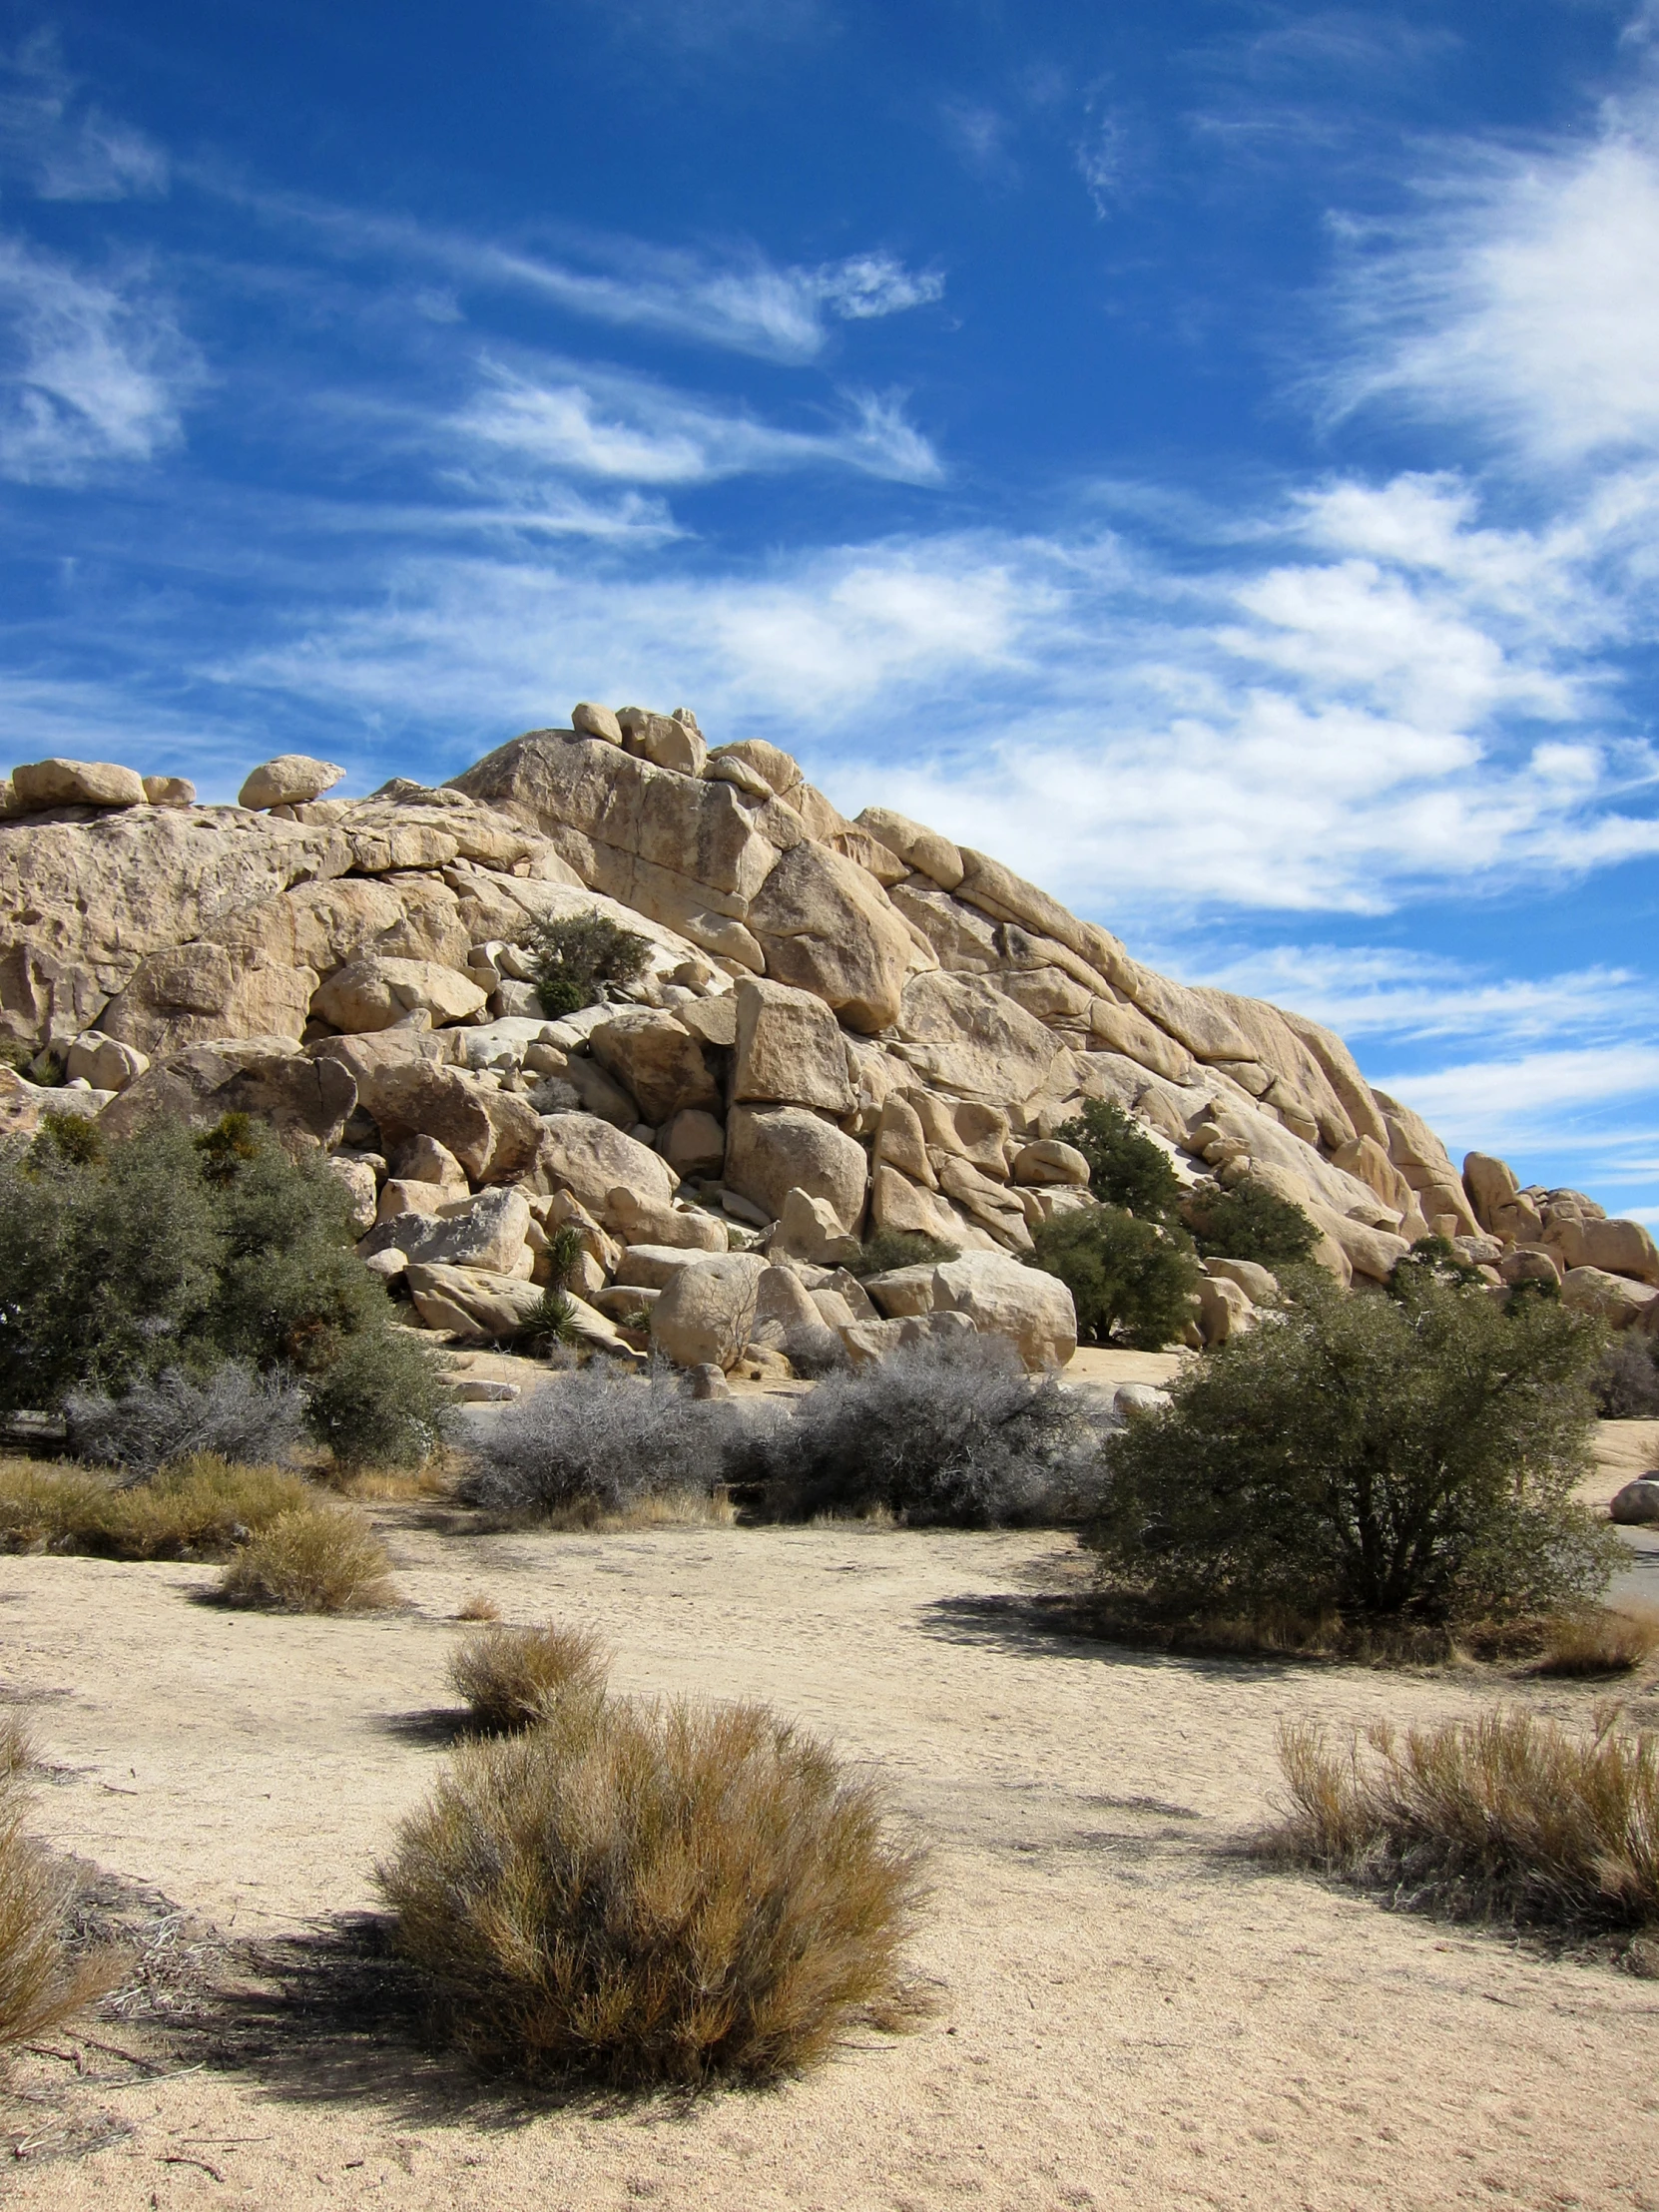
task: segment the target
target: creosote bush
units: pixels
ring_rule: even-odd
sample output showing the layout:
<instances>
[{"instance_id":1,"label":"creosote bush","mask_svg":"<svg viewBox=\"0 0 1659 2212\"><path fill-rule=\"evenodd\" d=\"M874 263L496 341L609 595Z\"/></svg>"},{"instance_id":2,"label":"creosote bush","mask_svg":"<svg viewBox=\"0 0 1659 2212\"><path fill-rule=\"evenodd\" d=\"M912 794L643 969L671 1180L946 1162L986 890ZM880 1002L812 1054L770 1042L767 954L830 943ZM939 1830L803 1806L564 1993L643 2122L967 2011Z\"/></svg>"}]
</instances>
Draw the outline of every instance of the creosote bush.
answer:
<instances>
[{"instance_id":1,"label":"creosote bush","mask_svg":"<svg viewBox=\"0 0 1659 2212\"><path fill-rule=\"evenodd\" d=\"M1231 1258L1256 1263L1276 1273L1308 1261L1319 1243L1320 1230L1302 1209L1248 1176L1231 1188L1207 1186L1187 1196L1181 1210L1201 1258Z\"/></svg>"},{"instance_id":2,"label":"creosote bush","mask_svg":"<svg viewBox=\"0 0 1659 2212\"><path fill-rule=\"evenodd\" d=\"M245 1363L232 1361L199 1382L179 1369L166 1370L156 1381L135 1380L120 1398L95 1390L71 1390L64 1401L70 1444L77 1457L104 1465L119 1465L143 1474L206 1453L225 1459L278 1464L288 1457L306 1420L307 1402L304 1392L285 1375L261 1376Z\"/></svg>"},{"instance_id":3,"label":"creosote bush","mask_svg":"<svg viewBox=\"0 0 1659 2212\"><path fill-rule=\"evenodd\" d=\"M232 1464L205 1452L163 1470L147 1481L123 1481L103 1469L16 1459L0 1461L0 1550L16 1552L44 1548L131 1559L223 1556L282 1514L301 1508L312 1494L300 1476L275 1468Z\"/></svg>"},{"instance_id":4,"label":"creosote bush","mask_svg":"<svg viewBox=\"0 0 1659 2212\"><path fill-rule=\"evenodd\" d=\"M603 1690L611 1661L603 1641L595 1631L547 1626L522 1629L495 1626L465 1641L452 1656L448 1676L481 1730L500 1733L541 1724L561 1700L596 1696Z\"/></svg>"},{"instance_id":5,"label":"creosote bush","mask_svg":"<svg viewBox=\"0 0 1659 2212\"><path fill-rule=\"evenodd\" d=\"M1180 1340L1192 1313L1192 1297L1202 1273L1184 1240L1112 1203L1060 1215L1040 1224L1033 1232L1034 1266L1064 1282L1073 1296L1080 1343L1094 1345L1113 1343L1153 1351Z\"/></svg>"},{"instance_id":6,"label":"creosote bush","mask_svg":"<svg viewBox=\"0 0 1659 2212\"><path fill-rule=\"evenodd\" d=\"M922 1233L878 1228L862 1241L858 1255L843 1263L848 1273L859 1279L911 1266L936 1266L960 1257L959 1247Z\"/></svg>"},{"instance_id":7,"label":"creosote bush","mask_svg":"<svg viewBox=\"0 0 1659 2212\"><path fill-rule=\"evenodd\" d=\"M27 1732L15 1718L0 1719L0 2054L61 2025L113 1985L114 1974L107 1958L75 1958L66 1941L75 1887L74 1874L24 1831L30 1800L27 1779L34 1752Z\"/></svg>"},{"instance_id":8,"label":"creosote bush","mask_svg":"<svg viewBox=\"0 0 1659 2212\"><path fill-rule=\"evenodd\" d=\"M316 1154L287 1152L264 1126L234 1113L200 1136L164 1119L82 1155L52 1128L0 1157L0 1410L57 1408L76 1390L114 1397L175 1372L202 1385L229 1362L246 1363L264 1377L287 1375L306 1392L308 1423L343 1462L424 1458L437 1438L447 1395L428 1353L397 1326L385 1289L354 1257L347 1195Z\"/></svg>"},{"instance_id":9,"label":"creosote bush","mask_svg":"<svg viewBox=\"0 0 1659 2212\"><path fill-rule=\"evenodd\" d=\"M388 1558L364 1517L349 1507L304 1505L277 1515L234 1555L223 1576L219 1594L229 1602L288 1611L334 1614L384 1609L400 1602Z\"/></svg>"},{"instance_id":10,"label":"creosote bush","mask_svg":"<svg viewBox=\"0 0 1659 2212\"><path fill-rule=\"evenodd\" d=\"M862 1516L881 1509L912 1525L939 1523L970 1527L1028 1525L1075 1519L1090 1508L1096 1495L1104 1414L1085 1393L1065 1391L1052 1378L1029 1377L1004 1339L977 1336L898 1351L881 1363L827 1379L810 1392L731 1425L730 1481L759 1487L768 1514L803 1521L824 1514Z\"/></svg>"},{"instance_id":11,"label":"creosote bush","mask_svg":"<svg viewBox=\"0 0 1659 2212\"><path fill-rule=\"evenodd\" d=\"M1292 1304L1175 1380L1170 1408L1136 1414L1109 1444L1105 1505L1092 1531L1108 1593L1157 1617L1252 1615L1275 1607L1300 1616L1438 1624L1546 1614L1594 1597L1622 1552L1570 1495L1589 1465L1590 1383L1603 1341L1599 1326L1560 1307L1531 1302L1506 1313L1483 1295L1424 1278L1395 1298L1342 1295L1315 1269L1297 1275Z\"/></svg>"},{"instance_id":12,"label":"creosote bush","mask_svg":"<svg viewBox=\"0 0 1659 2212\"><path fill-rule=\"evenodd\" d=\"M606 984L625 985L636 981L650 963L650 941L595 911L560 919L538 921L532 928L529 944L535 986L544 1011L553 1019L601 1001Z\"/></svg>"},{"instance_id":13,"label":"creosote bush","mask_svg":"<svg viewBox=\"0 0 1659 2212\"><path fill-rule=\"evenodd\" d=\"M1266 1853L1410 1896L1412 1902L1457 1917L1494 1919L1566 1930L1640 1930L1659 1921L1659 1735L1625 1732L1605 1713L1593 1733L1583 1734L1509 1710L1423 1730L1372 1729L1336 1750L1317 1724L1287 1723L1279 1737L1286 1798L1282 1823L1262 1841Z\"/></svg>"},{"instance_id":14,"label":"creosote bush","mask_svg":"<svg viewBox=\"0 0 1659 2212\"><path fill-rule=\"evenodd\" d=\"M1147 1222L1170 1224L1175 1222L1182 1188L1169 1155L1114 1101L1087 1100L1079 1117L1060 1126L1056 1136L1082 1153L1090 1166L1090 1190L1099 1201L1130 1213Z\"/></svg>"},{"instance_id":15,"label":"creosote bush","mask_svg":"<svg viewBox=\"0 0 1659 2212\"><path fill-rule=\"evenodd\" d=\"M607 1512L627 1512L651 1496L670 1491L711 1491L724 1474L731 1406L694 1401L688 1384L666 1366L654 1364L644 1377L606 1360L597 1360L512 1403L472 1445L472 1464L460 1487L468 1501L502 1511L549 1511L581 1505Z\"/></svg>"},{"instance_id":16,"label":"creosote bush","mask_svg":"<svg viewBox=\"0 0 1659 2212\"><path fill-rule=\"evenodd\" d=\"M901 2025L907 2004L899 1957L920 1901L920 1860L888 1837L877 1791L843 1776L829 1748L760 1707L641 1706L592 1697L558 1701L543 1726L460 1749L427 1805L401 1825L395 1854L377 1870L402 1952L428 1974L451 2037L479 2059L545 2078L580 2071L618 2084L760 2082L819 2062L854 2024Z\"/></svg>"}]
</instances>

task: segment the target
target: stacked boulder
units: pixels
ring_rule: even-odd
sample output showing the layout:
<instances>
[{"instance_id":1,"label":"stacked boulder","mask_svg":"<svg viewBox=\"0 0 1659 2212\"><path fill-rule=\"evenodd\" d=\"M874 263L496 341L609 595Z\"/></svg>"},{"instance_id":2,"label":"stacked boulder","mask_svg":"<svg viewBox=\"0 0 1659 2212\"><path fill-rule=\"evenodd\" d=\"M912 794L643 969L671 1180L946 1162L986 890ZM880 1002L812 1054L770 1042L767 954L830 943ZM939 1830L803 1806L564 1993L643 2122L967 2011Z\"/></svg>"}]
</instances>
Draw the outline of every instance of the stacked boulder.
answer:
<instances>
[{"instance_id":1,"label":"stacked boulder","mask_svg":"<svg viewBox=\"0 0 1659 2212\"><path fill-rule=\"evenodd\" d=\"M1631 1220L1608 1219L1603 1208L1584 1194L1568 1189L1521 1188L1510 1166L1494 1156L1471 1152L1464 1160L1464 1188L1482 1237L1459 1242L1467 1257L1489 1263L1498 1282L1511 1287L1533 1280L1554 1282L1565 1304L1598 1315L1616 1331L1634 1326L1659 1335L1659 1249L1644 1226Z\"/></svg>"},{"instance_id":2,"label":"stacked boulder","mask_svg":"<svg viewBox=\"0 0 1659 2212\"><path fill-rule=\"evenodd\" d=\"M1058 1134L1090 1098L1118 1102L1168 1151L1185 1185L1254 1177L1304 1208L1322 1232L1318 1257L1340 1281L1382 1280L1418 1236L1446 1234L1495 1273L1553 1252L1563 1271L1647 1284L1587 1201L1466 1182L1421 1119L1368 1085L1340 1038L1268 1003L1169 981L998 862L882 807L847 821L779 748L754 740L709 749L693 714L588 704L564 727L520 736L441 789L396 779L365 800L335 800L336 766L288 755L254 770L236 807L199 806L189 786L102 764L34 763L0 789L0 1130L29 1130L48 1106L95 1115L117 1133L160 1110L204 1122L235 1106L329 1154L352 1199L365 1264L398 1283L426 1327L505 1339L534 1324L559 1250L581 1249L571 1282L580 1332L624 1358L651 1340L686 1367L758 1370L874 1359L921 1336L997 1331L1036 1369L1064 1365L1076 1340L1064 1286L1022 1264L1040 1223L1090 1204L1087 1164ZM536 992L530 942L537 924L597 912L648 941L644 973L601 1003L550 1021ZM1242 1262L1210 1262L1193 1340L1222 1342L1273 1292L1272 1278ZM918 1232L955 1247L959 1259L858 1283L843 1264L874 1230Z\"/></svg>"}]
</instances>

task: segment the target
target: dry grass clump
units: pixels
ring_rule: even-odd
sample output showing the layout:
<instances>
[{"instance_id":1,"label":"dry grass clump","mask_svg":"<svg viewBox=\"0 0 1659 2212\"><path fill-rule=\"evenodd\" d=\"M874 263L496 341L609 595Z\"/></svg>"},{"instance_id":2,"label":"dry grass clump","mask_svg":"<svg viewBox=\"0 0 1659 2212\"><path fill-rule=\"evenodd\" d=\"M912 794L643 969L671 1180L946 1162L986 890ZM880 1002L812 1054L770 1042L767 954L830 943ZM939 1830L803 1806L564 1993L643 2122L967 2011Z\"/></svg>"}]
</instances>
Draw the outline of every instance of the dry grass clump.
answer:
<instances>
[{"instance_id":1,"label":"dry grass clump","mask_svg":"<svg viewBox=\"0 0 1659 2212\"><path fill-rule=\"evenodd\" d=\"M619 2083L703 2084L718 2076L757 2082L819 2061L856 2020L898 2026L908 2004L899 1958L920 1899L920 1859L887 1836L875 1788L845 1778L828 1747L760 1707L640 1706L600 1698L560 1702L546 1726L460 1750L429 1803L401 1826L396 1855L378 1870L379 1888L397 1915L399 1947L432 1977L454 2038L479 2058L543 2076L580 2070Z\"/></svg>"},{"instance_id":2,"label":"dry grass clump","mask_svg":"<svg viewBox=\"0 0 1659 2212\"><path fill-rule=\"evenodd\" d=\"M534 1726L548 1719L561 1699L597 1696L603 1689L610 1662L607 1649L596 1631L548 1626L533 1628L490 1628L461 1645L450 1659L449 1678L481 1730L498 1733Z\"/></svg>"},{"instance_id":3,"label":"dry grass clump","mask_svg":"<svg viewBox=\"0 0 1659 2212\"><path fill-rule=\"evenodd\" d=\"M25 1778L35 1756L28 1732L14 1717L0 1721L0 2053L52 2029L114 1984L108 1960L74 1958L66 1945L66 1923L74 1891L74 1877L22 1829L29 1801Z\"/></svg>"},{"instance_id":4,"label":"dry grass clump","mask_svg":"<svg viewBox=\"0 0 1659 2212\"><path fill-rule=\"evenodd\" d=\"M232 1559L221 1582L219 1594L228 1601L284 1610L331 1614L381 1609L400 1603L387 1555L363 1516L349 1507L304 1505L278 1515Z\"/></svg>"},{"instance_id":5,"label":"dry grass clump","mask_svg":"<svg viewBox=\"0 0 1659 2212\"><path fill-rule=\"evenodd\" d=\"M1287 1789L1283 1822L1262 1841L1264 1852L1395 1891L1411 1903L1456 1915L1575 1930L1640 1929L1659 1921L1659 1735L1618 1730L1616 1711L1602 1711L1592 1732L1580 1733L1512 1711L1403 1734L1376 1726L1334 1751L1317 1723L1283 1725L1278 1746Z\"/></svg>"},{"instance_id":6,"label":"dry grass clump","mask_svg":"<svg viewBox=\"0 0 1659 2212\"><path fill-rule=\"evenodd\" d=\"M237 1464L210 1453L200 1453L141 1481L130 1481L107 1470L18 1459L0 1462L0 1549L16 1552L46 1547L127 1559L174 1558L190 1555L222 1555L286 1512L302 1507L310 1493L302 1478L277 1468Z\"/></svg>"},{"instance_id":7,"label":"dry grass clump","mask_svg":"<svg viewBox=\"0 0 1659 2212\"><path fill-rule=\"evenodd\" d=\"M476 1593L464 1600L454 1616L457 1621L485 1623L498 1621L500 1617L500 1607L497 1601L486 1594Z\"/></svg>"},{"instance_id":8,"label":"dry grass clump","mask_svg":"<svg viewBox=\"0 0 1659 2212\"><path fill-rule=\"evenodd\" d=\"M1635 1612L1598 1607L1591 1611L1560 1616L1549 1624L1538 1670L1543 1675L1572 1676L1604 1675L1631 1672L1659 1649L1659 1615L1647 1609Z\"/></svg>"}]
</instances>

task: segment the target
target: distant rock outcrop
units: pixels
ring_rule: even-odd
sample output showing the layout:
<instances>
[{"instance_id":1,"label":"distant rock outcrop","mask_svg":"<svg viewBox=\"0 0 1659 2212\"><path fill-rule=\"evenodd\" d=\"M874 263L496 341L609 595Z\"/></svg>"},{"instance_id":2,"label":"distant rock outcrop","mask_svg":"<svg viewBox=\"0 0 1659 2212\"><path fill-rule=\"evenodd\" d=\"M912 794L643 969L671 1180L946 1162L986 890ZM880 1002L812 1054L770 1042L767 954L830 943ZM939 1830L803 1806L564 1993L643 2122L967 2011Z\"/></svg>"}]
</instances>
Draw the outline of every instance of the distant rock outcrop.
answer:
<instances>
[{"instance_id":1,"label":"distant rock outcrop","mask_svg":"<svg viewBox=\"0 0 1659 2212\"><path fill-rule=\"evenodd\" d=\"M1183 1182L1260 1180L1304 1207L1321 1232L1320 1259L1340 1280L1382 1279L1416 1238L1445 1235L1503 1297L1514 1284L1552 1274L1568 1299L1623 1326L1659 1327L1659 1256L1648 1233L1573 1192L1523 1188L1503 1161L1471 1153L1460 1174L1422 1118L1369 1085L1341 1039L1294 1012L1154 974L1114 937L993 859L880 806L848 822L779 748L753 740L709 750L693 714L581 704L567 728L519 736L440 790L397 779L361 802L320 798L340 772L294 755L253 771L238 807L197 806L189 786L106 764L52 761L16 768L0 796L0 1132L27 1134L54 1103L128 1129L155 1110L206 1120L236 1105L335 1154L365 1227L364 1256L431 1326L510 1335L534 1317L558 1229L577 1230L583 1334L626 1353L648 1312L658 1342L691 1367L823 1352L828 1337L861 1361L920 1325L1000 1330L1034 1366L1064 1363L1074 1338L1061 1287L1014 1264L1044 1219L1091 1203L1083 1160L1056 1136L1088 1098L1116 1100L1169 1152ZM529 977L534 924L598 911L649 940L649 969L610 1003L548 1021ZM964 1254L880 1315L835 1262L873 1227L923 1231ZM1241 1263L1217 1262L1189 1334L1214 1343L1247 1323L1273 1280Z\"/></svg>"}]
</instances>

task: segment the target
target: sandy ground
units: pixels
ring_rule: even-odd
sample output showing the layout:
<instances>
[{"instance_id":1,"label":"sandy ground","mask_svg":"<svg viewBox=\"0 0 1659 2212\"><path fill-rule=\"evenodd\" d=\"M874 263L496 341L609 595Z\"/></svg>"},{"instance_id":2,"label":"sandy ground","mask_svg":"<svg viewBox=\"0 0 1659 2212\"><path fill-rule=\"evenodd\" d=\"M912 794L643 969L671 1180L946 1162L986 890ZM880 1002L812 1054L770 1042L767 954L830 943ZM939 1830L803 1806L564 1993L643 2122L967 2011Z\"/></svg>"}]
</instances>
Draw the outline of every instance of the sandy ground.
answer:
<instances>
[{"instance_id":1,"label":"sandy ground","mask_svg":"<svg viewBox=\"0 0 1659 2212\"><path fill-rule=\"evenodd\" d=\"M447 1661L464 1598L487 1591L511 1619L591 1622L614 1643L621 1690L760 1697L823 1730L887 1780L902 1817L933 1846L933 1894L916 1959L938 1989L937 2014L905 2038L862 2034L818 2075L775 2092L603 2106L491 2092L392 2035L275 2032L205 2066L140 2024L95 2029L158 2073L63 2034L16 2069L0 2195L36 2207L357 2206L755 2212L1115 2207L1427 2208L1459 2204L1659 2207L1658 1983L1404 1915L1238 1855L1275 1786L1274 1728L1284 1718L1432 1720L1517 1694L1548 1713L1586 1716L1596 1691L1471 1677L1160 1658L1038 1633L1006 1602L1077 1578L1078 1554L1055 1535L705 1528L614 1534L446 1535L397 1505L378 1508L411 1609L356 1622L226 1613L199 1602L212 1570L44 1557L0 1558L5 1695L27 1706L53 1769L37 1824L54 1841L240 1937L279 1938L375 1905L370 1867L444 1758ZM1650 1458L1659 1424L1617 1424L1608 1436L1607 1489L1629 1453ZM1651 1689L1636 1690L1637 1717L1659 1714ZM102 2130L108 2147L67 2155Z\"/></svg>"}]
</instances>

